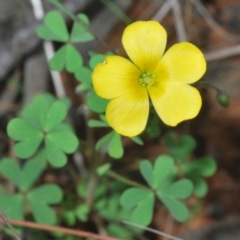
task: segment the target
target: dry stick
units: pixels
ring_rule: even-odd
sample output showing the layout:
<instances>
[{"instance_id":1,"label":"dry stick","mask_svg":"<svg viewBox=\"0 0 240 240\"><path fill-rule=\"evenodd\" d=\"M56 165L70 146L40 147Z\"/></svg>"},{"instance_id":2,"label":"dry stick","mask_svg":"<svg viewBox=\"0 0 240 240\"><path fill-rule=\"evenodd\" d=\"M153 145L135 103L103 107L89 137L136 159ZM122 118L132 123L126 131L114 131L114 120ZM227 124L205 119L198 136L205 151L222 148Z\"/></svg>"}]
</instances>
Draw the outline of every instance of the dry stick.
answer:
<instances>
[{"instance_id":1,"label":"dry stick","mask_svg":"<svg viewBox=\"0 0 240 240\"><path fill-rule=\"evenodd\" d=\"M123 223L134 226L138 228L143 229L156 234L166 237L169 239L176 240L183 240L183 239L176 237L170 235L154 229L147 227L137 224L127 221L122 221Z\"/></svg>"},{"instance_id":2,"label":"dry stick","mask_svg":"<svg viewBox=\"0 0 240 240\"><path fill-rule=\"evenodd\" d=\"M120 239L112 237L107 236L103 236L89 232L78 230L71 229L67 228L52 226L41 224L36 223L32 222L9 219L8 218L8 222L13 225L29 228L37 229L39 230L55 232L59 232L70 235L82 237L86 237L93 238L96 240L120 240ZM5 222L5 221L0 219L0 222ZM17 239L20 240L22 239Z\"/></svg>"},{"instance_id":3,"label":"dry stick","mask_svg":"<svg viewBox=\"0 0 240 240\"><path fill-rule=\"evenodd\" d=\"M176 0L167 0L160 8L158 12L154 15L156 16L153 16L152 20L161 21L168 13L171 9L174 1Z\"/></svg>"},{"instance_id":4,"label":"dry stick","mask_svg":"<svg viewBox=\"0 0 240 240\"><path fill-rule=\"evenodd\" d=\"M236 45L236 46L229 47L222 49L207 53L203 54L205 55L205 59L208 61L212 61L221 59L229 57L236 55L239 55L240 53L240 45Z\"/></svg>"},{"instance_id":5,"label":"dry stick","mask_svg":"<svg viewBox=\"0 0 240 240\"><path fill-rule=\"evenodd\" d=\"M0 218L1 218L3 223L8 224L6 225L10 228L17 240L21 240L20 236L18 234L10 223L9 221L1 211L0 212Z\"/></svg>"},{"instance_id":6,"label":"dry stick","mask_svg":"<svg viewBox=\"0 0 240 240\"><path fill-rule=\"evenodd\" d=\"M234 42L239 41L240 39L240 37L238 36L236 36L228 32L224 29L217 23L199 0L191 0L193 5L195 5L195 6L197 10L202 16L205 20L213 29L215 31L221 36L227 40Z\"/></svg>"},{"instance_id":7,"label":"dry stick","mask_svg":"<svg viewBox=\"0 0 240 240\"><path fill-rule=\"evenodd\" d=\"M54 86L54 88L58 97L63 97L66 95L65 92L59 72L54 71L50 71ZM42 20L44 16L44 12L42 2L41 0L31 0L35 17L38 21L40 21ZM53 57L55 50L54 52L54 48L52 42L48 41L44 41L43 44L44 50L48 61Z\"/></svg>"},{"instance_id":8,"label":"dry stick","mask_svg":"<svg viewBox=\"0 0 240 240\"><path fill-rule=\"evenodd\" d=\"M172 6L172 10L173 10L175 26L178 38L178 41L182 42L187 40L187 35L185 29L184 23L182 15L181 7L179 3L179 0L174 0Z\"/></svg>"}]
</instances>

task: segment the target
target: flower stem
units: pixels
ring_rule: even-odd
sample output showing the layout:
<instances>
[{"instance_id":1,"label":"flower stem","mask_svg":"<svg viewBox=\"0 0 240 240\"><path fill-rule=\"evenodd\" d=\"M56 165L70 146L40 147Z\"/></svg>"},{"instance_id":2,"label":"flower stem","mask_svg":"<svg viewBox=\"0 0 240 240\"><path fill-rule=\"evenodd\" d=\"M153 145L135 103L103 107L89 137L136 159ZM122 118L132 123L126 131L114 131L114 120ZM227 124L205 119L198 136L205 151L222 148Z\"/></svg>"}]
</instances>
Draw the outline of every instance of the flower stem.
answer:
<instances>
[{"instance_id":1,"label":"flower stem","mask_svg":"<svg viewBox=\"0 0 240 240\"><path fill-rule=\"evenodd\" d=\"M110 171L107 172L106 175L124 183L128 185L132 185L131 186L140 188L146 190L151 191L153 190L147 187L146 186L134 181L128 179L110 170Z\"/></svg>"}]
</instances>

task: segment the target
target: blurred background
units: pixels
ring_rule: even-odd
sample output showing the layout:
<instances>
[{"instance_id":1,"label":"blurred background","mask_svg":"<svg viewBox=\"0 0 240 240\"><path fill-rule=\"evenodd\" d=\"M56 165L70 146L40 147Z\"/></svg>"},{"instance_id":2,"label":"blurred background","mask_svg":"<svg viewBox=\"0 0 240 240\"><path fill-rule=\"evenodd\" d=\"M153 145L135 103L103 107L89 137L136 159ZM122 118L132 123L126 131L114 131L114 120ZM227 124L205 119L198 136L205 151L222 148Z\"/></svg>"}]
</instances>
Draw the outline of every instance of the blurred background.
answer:
<instances>
[{"instance_id":1,"label":"blurred background","mask_svg":"<svg viewBox=\"0 0 240 240\"><path fill-rule=\"evenodd\" d=\"M125 55L121 42L122 33L127 24L139 20L148 20L152 19L158 21L166 28L168 35L168 47L177 42L182 41L192 42L204 52L208 64L208 68L204 80L227 92L231 99L229 108L222 108L216 101L216 91L203 89L203 107L199 117L192 122L186 129L180 127L180 131L191 133L197 138L199 145L196 151L197 156L209 155L214 157L218 164L218 170L215 176L208 180L210 190L206 198L200 201L196 211L197 217L185 224L177 224L173 222L166 224L165 219L160 216L155 217L153 227L162 231L171 228L170 232L174 235L182 234L186 239L203 240L235 240L240 239L240 133L240 0L234 0L98 0L62 0L61 2L73 13L86 13L90 19L92 31L107 44L107 46L96 40L86 43L76 45L87 63L89 59L88 51L95 51L103 54L110 49L118 49L120 55ZM6 133L6 127L9 120L17 115L23 104L28 103L37 92L50 92L54 94L56 90L52 82L52 78L48 66L42 40L38 38L35 32L36 27L41 23L40 19L36 19L37 13L43 9L45 13L55 8L45 0L39 1L29 0L0 0L0 153L3 157L9 150L10 143ZM63 71L60 75L67 95L73 102L73 117L76 123L76 130L80 138L84 125L81 121L81 96L76 95L74 89L78 85L73 75ZM154 151L161 152L157 144L151 143L144 151L148 153ZM72 26L72 20L64 16L69 27ZM61 46L53 42L53 48L57 49ZM131 149L130 154L134 155L135 149ZM42 7L38 5L38 1L42 3Z\"/></svg>"}]
</instances>

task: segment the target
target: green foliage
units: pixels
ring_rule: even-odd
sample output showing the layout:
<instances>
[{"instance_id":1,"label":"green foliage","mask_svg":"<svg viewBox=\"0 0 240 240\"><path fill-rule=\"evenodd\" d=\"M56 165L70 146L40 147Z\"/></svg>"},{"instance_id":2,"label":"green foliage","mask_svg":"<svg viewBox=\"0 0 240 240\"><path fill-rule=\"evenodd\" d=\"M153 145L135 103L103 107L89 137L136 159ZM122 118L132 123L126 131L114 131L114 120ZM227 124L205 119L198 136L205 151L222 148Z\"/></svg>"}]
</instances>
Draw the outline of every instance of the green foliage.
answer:
<instances>
[{"instance_id":1,"label":"green foliage","mask_svg":"<svg viewBox=\"0 0 240 240\"><path fill-rule=\"evenodd\" d=\"M172 155L178 162L178 172L174 173L186 176L193 183L194 189L193 191L195 195L199 197L203 197L207 194L208 188L206 181L202 178L212 176L216 172L217 168L216 162L213 158L207 157L203 157L203 158L192 161L189 160L189 156L196 146L196 142L194 138L190 136L185 135L179 139L172 133L168 133L164 139L169 151Z\"/></svg>"},{"instance_id":2,"label":"green foliage","mask_svg":"<svg viewBox=\"0 0 240 240\"><path fill-rule=\"evenodd\" d=\"M14 151L17 156L21 158L29 158L42 148L45 150L48 161L55 167L61 167L65 165L67 161L66 153L72 153L78 148L78 140L72 131L69 125L63 122L67 114L68 107L69 105L67 101L63 100L56 100L50 95L47 94L43 95L39 95L34 98L33 102L26 106L23 110L20 118L16 118L10 121L7 128L8 136L19 142L14 147Z\"/></svg>"},{"instance_id":3,"label":"green foliage","mask_svg":"<svg viewBox=\"0 0 240 240\"><path fill-rule=\"evenodd\" d=\"M39 26L36 30L37 35L42 39L56 41L65 43L55 54L50 61L50 66L53 70L60 71L66 67L67 71L73 73L82 67L83 61L81 54L77 50L72 43L81 42L87 42L93 40L94 36L88 31L89 21L88 17L84 14L79 14L78 17L84 26L78 22L74 22L71 33L68 32L65 22L62 16L59 12L55 11L50 11L45 15L44 20L44 24Z\"/></svg>"},{"instance_id":4,"label":"green foliage","mask_svg":"<svg viewBox=\"0 0 240 240\"><path fill-rule=\"evenodd\" d=\"M169 178L172 174L175 168L174 161L170 156L166 155L162 155L156 159L155 163L153 166L149 160L143 160L140 164L140 171L143 177L150 187L150 189L132 188L125 190L121 197L120 201L122 206L126 208L132 209L131 220L135 223L142 225L148 225L152 221L155 196L157 196L159 200L161 200L172 215L175 220L182 222L188 220L188 211L185 205L177 199L184 199L190 196L192 192L193 188L191 181L184 179L175 181Z\"/></svg>"},{"instance_id":5,"label":"green foliage","mask_svg":"<svg viewBox=\"0 0 240 240\"><path fill-rule=\"evenodd\" d=\"M18 219L20 220L24 219L25 208L30 209L32 213L35 220L40 223L49 224L55 224L57 220L55 212L48 205L60 203L63 195L62 191L58 185L52 184L45 184L33 189L32 188L33 185L42 172L45 166L45 156L42 151L32 159L26 162L22 167L15 161L9 158L2 159L0 162L0 174L13 183L14 183L18 190L16 193L12 194L4 193L0 193L0 208L8 218Z\"/></svg>"}]
</instances>

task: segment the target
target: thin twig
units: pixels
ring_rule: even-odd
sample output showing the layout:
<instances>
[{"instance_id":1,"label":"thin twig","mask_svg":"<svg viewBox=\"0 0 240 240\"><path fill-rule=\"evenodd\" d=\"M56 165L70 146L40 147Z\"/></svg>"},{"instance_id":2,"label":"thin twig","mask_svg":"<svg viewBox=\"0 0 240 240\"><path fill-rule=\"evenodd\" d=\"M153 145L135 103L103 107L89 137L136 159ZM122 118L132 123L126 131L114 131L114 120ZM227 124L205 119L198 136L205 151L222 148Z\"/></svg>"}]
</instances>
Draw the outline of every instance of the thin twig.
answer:
<instances>
[{"instance_id":1,"label":"thin twig","mask_svg":"<svg viewBox=\"0 0 240 240\"><path fill-rule=\"evenodd\" d=\"M152 20L161 21L168 13L171 10L172 6L172 5L175 0L167 0L160 8L158 12L152 17Z\"/></svg>"},{"instance_id":2,"label":"thin twig","mask_svg":"<svg viewBox=\"0 0 240 240\"><path fill-rule=\"evenodd\" d=\"M16 231L10 223L9 221L1 211L0 212L0 217L5 224L8 224L6 225L10 228L17 240L22 240Z\"/></svg>"},{"instance_id":3,"label":"thin twig","mask_svg":"<svg viewBox=\"0 0 240 240\"><path fill-rule=\"evenodd\" d=\"M240 36L237 36L232 34L228 32L217 23L199 0L191 0L193 5L195 5L195 6L197 10L202 16L205 20L210 26L215 31L221 36L227 40L230 41L235 42L240 40Z\"/></svg>"},{"instance_id":4,"label":"thin twig","mask_svg":"<svg viewBox=\"0 0 240 240\"><path fill-rule=\"evenodd\" d=\"M203 54L205 55L205 59L208 61L213 61L229 57L233 56L238 55L240 54L240 45L236 45L236 46L229 47L218 50L211 52Z\"/></svg>"},{"instance_id":5,"label":"thin twig","mask_svg":"<svg viewBox=\"0 0 240 240\"><path fill-rule=\"evenodd\" d=\"M45 225L32 222L18 220L8 219L8 221L10 224L23 227L36 229L46 231L54 232L58 232L70 235L77 236L81 237L92 238L96 240L120 240L120 239L112 237L107 236L103 236L89 232L78 230L54 226ZM5 221L0 219L0 222L5 222ZM17 239L20 240L22 239Z\"/></svg>"},{"instance_id":6,"label":"thin twig","mask_svg":"<svg viewBox=\"0 0 240 240\"><path fill-rule=\"evenodd\" d=\"M166 234L170 234L172 232L173 224L173 219L171 215L172 214L168 214L166 224L165 230ZM164 236L163 239L163 240L167 240L170 238L168 236Z\"/></svg>"},{"instance_id":7,"label":"thin twig","mask_svg":"<svg viewBox=\"0 0 240 240\"><path fill-rule=\"evenodd\" d=\"M175 237L170 235L154 229L147 227L137 224L127 221L122 221L123 223L137 227L141 229L147 230L148 231L162 236L167 237L170 239L175 240L183 240L183 239Z\"/></svg>"},{"instance_id":8,"label":"thin twig","mask_svg":"<svg viewBox=\"0 0 240 240\"><path fill-rule=\"evenodd\" d=\"M66 96L64 88L62 82L61 77L59 72L54 71L50 71L54 86L56 94L58 97L62 97ZM43 19L44 15L44 11L43 7L42 2L41 0L31 0L32 6L33 6L33 10L35 17L38 21L41 21ZM52 58L55 52L54 49L52 42L48 41L44 41L43 45L46 56L48 61Z\"/></svg>"},{"instance_id":9,"label":"thin twig","mask_svg":"<svg viewBox=\"0 0 240 240\"><path fill-rule=\"evenodd\" d=\"M181 7L179 3L179 0L174 0L172 6L174 16L175 26L178 38L178 41L182 42L187 40L187 35L185 29L184 23L182 15Z\"/></svg>"}]
</instances>

